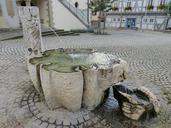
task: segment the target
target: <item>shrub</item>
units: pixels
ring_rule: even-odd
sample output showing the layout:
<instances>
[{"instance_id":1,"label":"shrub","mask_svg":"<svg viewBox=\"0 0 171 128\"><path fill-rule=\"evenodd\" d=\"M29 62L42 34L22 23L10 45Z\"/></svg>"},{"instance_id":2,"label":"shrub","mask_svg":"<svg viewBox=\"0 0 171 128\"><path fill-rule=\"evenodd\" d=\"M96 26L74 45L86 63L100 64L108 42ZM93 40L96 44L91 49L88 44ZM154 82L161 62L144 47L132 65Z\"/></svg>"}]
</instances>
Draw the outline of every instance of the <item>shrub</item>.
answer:
<instances>
[{"instance_id":1,"label":"shrub","mask_svg":"<svg viewBox=\"0 0 171 128\"><path fill-rule=\"evenodd\" d=\"M132 10L132 7L125 7L125 11L130 10Z\"/></svg>"}]
</instances>

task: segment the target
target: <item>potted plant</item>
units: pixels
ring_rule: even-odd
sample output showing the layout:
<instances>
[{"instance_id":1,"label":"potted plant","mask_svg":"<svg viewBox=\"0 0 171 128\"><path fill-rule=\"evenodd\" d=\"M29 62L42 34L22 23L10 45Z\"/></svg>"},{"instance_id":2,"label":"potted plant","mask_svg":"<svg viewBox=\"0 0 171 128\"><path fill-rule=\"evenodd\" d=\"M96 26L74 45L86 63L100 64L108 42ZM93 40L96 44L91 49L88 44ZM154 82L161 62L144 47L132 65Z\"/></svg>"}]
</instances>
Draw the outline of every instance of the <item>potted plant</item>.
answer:
<instances>
[{"instance_id":1,"label":"potted plant","mask_svg":"<svg viewBox=\"0 0 171 128\"><path fill-rule=\"evenodd\" d=\"M111 10L111 4L109 4L110 2L110 0L91 0L89 6L90 10L91 8L92 13L91 20L92 24L94 24L95 28L95 32L98 34L104 33L105 26L106 12L110 10ZM102 22L103 24L103 25L101 24ZM102 31L104 32L101 32Z\"/></svg>"},{"instance_id":2,"label":"potted plant","mask_svg":"<svg viewBox=\"0 0 171 128\"><path fill-rule=\"evenodd\" d=\"M126 8L125 6L125 11L131 11L132 9L132 7L128 6Z\"/></svg>"},{"instance_id":3,"label":"potted plant","mask_svg":"<svg viewBox=\"0 0 171 128\"><path fill-rule=\"evenodd\" d=\"M145 8L148 10L153 10L154 6L153 5L149 5Z\"/></svg>"},{"instance_id":4,"label":"potted plant","mask_svg":"<svg viewBox=\"0 0 171 128\"><path fill-rule=\"evenodd\" d=\"M163 10L167 7L163 4L161 4L157 6L157 10Z\"/></svg>"},{"instance_id":5,"label":"potted plant","mask_svg":"<svg viewBox=\"0 0 171 128\"><path fill-rule=\"evenodd\" d=\"M112 7L113 12L114 11L118 11L120 9L117 7Z\"/></svg>"}]
</instances>

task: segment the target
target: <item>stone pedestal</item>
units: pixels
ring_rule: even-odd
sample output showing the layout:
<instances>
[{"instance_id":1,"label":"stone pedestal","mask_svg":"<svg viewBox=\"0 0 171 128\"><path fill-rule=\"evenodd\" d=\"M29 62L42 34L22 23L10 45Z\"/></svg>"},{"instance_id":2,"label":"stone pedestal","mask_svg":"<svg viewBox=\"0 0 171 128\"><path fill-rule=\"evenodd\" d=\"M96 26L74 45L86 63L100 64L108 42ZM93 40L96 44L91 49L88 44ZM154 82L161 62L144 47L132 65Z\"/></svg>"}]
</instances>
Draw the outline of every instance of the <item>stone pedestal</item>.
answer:
<instances>
[{"instance_id":1,"label":"stone pedestal","mask_svg":"<svg viewBox=\"0 0 171 128\"><path fill-rule=\"evenodd\" d=\"M41 56L41 52L44 51L44 46L42 42L41 31L40 19L39 14L39 9L36 7L26 6L28 7L20 7L18 8L19 14L20 19L22 23L24 39L27 43L29 48L30 48L31 55L36 56Z\"/></svg>"}]
</instances>

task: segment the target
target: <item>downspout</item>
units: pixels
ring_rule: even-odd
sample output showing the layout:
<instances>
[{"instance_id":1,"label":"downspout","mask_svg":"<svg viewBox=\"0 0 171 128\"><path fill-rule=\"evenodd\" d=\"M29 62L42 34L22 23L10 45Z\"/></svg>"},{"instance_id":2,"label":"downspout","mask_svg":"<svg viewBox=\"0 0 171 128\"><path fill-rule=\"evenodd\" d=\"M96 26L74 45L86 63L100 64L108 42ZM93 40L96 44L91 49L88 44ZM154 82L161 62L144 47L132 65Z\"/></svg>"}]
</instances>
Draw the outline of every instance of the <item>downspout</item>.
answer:
<instances>
[{"instance_id":1,"label":"downspout","mask_svg":"<svg viewBox=\"0 0 171 128\"><path fill-rule=\"evenodd\" d=\"M141 18L140 29L143 30L142 26L143 22L144 13L143 15L143 13L144 1L142 1L141 7L141 11L142 13ZM137 3L137 5L138 5L138 4Z\"/></svg>"},{"instance_id":2,"label":"downspout","mask_svg":"<svg viewBox=\"0 0 171 128\"><path fill-rule=\"evenodd\" d=\"M90 28L90 21L89 17L90 15L89 6L90 0L87 0L87 21Z\"/></svg>"},{"instance_id":3,"label":"downspout","mask_svg":"<svg viewBox=\"0 0 171 128\"><path fill-rule=\"evenodd\" d=\"M122 27L122 19L124 11L123 13L122 10L123 9L124 9L123 5L123 1L122 0L121 11L121 15L120 19L121 17L119 29L120 28Z\"/></svg>"},{"instance_id":4,"label":"downspout","mask_svg":"<svg viewBox=\"0 0 171 128\"><path fill-rule=\"evenodd\" d=\"M48 0L48 8L49 22L49 27L54 27L53 24L54 26L53 21L52 8L52 1L50 0Z\"/></svg>"}]
</instances>

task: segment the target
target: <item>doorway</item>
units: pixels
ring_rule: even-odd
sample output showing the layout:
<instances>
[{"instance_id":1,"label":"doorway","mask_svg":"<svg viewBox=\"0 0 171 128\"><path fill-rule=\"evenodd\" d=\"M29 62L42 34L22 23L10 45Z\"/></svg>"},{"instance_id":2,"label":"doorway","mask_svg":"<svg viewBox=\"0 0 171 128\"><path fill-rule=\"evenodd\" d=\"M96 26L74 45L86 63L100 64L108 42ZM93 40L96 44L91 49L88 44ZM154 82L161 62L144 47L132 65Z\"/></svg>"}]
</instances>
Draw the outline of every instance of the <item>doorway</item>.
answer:
<instances>
[{"instance_id":1,"label":"doorway","mask_svg":"<svg viewBox=\"0 0 171 128\"><path fill-rule=\"evenodd\" d=\"M126 28L131 29L135 28L136 26L136 18L127 18L126 21Z\"/></svg>"}]
</instances>

